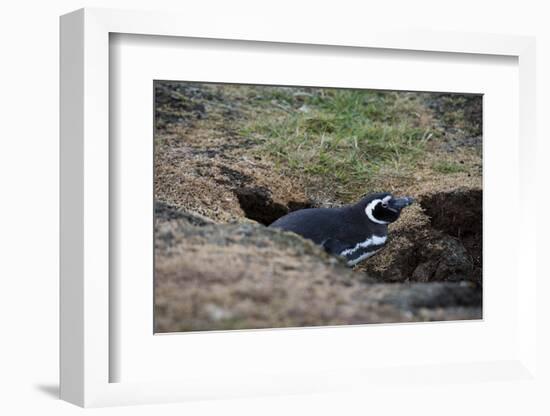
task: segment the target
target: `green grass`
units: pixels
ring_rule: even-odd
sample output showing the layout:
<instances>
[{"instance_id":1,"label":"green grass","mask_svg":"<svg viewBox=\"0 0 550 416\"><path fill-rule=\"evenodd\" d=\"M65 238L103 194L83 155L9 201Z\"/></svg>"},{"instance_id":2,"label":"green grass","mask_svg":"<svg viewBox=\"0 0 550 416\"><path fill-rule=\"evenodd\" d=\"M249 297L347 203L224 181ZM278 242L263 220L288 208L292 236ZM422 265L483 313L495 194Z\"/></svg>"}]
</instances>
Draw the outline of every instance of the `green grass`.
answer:
<instances>
[{"instance_id":1,"label":"green grass","mask_svg":"<svg viewBox=\"0 0 550 416\"><path fill-rule=\"evenodd\" d=\"M455 162L449 161L439 161L431 166L434 171L444 174L451 174L455 173L466 172L467 170L463 165Z\"/></svg>"},{"instance_id":2,"label":"green grass","mask_svg":"<svg viewBox=\"0 0 550 416\"><path fill-rule=\"evenodd\" d=\"M425 153L427 141L438 133L421 117L426 108L418 101L418 95L403 93L331 89L313 89L299 90L274 88L258 99L260 104L277 108L266 115L265 111L256 120L245 127L243 133L253 137L260 144L259 151L269 153L277 161L299 174L322 176L329 178L342 188L349 189L356 183L363 187L374 179L382 167L390 167L394 175L407 175L414 168L415 162Z\"/></svg>"}]
</instances>

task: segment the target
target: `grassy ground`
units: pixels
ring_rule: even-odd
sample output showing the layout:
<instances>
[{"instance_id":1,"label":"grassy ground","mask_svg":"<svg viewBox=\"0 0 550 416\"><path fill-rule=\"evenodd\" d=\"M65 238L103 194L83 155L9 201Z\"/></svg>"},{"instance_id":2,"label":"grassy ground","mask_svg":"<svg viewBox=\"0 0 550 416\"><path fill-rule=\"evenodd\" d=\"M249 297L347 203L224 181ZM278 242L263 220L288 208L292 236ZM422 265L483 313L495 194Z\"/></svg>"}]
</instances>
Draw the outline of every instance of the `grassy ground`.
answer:
<instances>
[{"instance_id":1,"label":"grassy ground","mask_svg":"<svg viewBox=\"0 0 550 416\"><path fill-rule=\"evenodd\" d=\"M341 90L334 89L322 90L309 90L308 95L298 94L300 101L297 105L296 93L289 91L275 102L292 107L286 114L273 114L269 117L259 117L247 128L261 145L258 151L268 153L276 160L279 167L286 167L296 174L307 176L310 182L320 182L335 189L335 199L347 202L353 201L367 191L383 191L389 188L403 188L412 183L415 173L422 169L433 175L444 175L462 173L479 176L480 148L462 148L462 155L451 155L439 146L445 138L445 127L450 120L464 120L463 105L454 110L452 118L447 111L444 119L437 120L437 115L427 106L426 101L434 98L427 94Z\"/></svg>"},{"instance_id":2,"label":"grassy ground","mask_svg":"<svg viewBox=\"0 0 550 416\"><path fill-rule=\"evenodd\" d=\"M199 87L203 94L192 97L186 96L187 109L203 109L208 112L208 125L218 133L232 131L231 143L241 146L241 153L273 162L278 173L292 176L313 193L330 189L326 196L335 203L350 202L367 192L381 190L403 191L426 180L432 183L434 178L451 175L466 183L481 177L481 96L381 91L307 88L263 87L203 84Z\"/></svg>"},{"instance_id":3,"label":"grassy ground","mask_svg":"<svg viewBox=\"0 0 550 416\"><path fill-rule=\"evenodd\" d=\"M276 160L279 167L284 166L313 178L321 177L336 186L338 197L344 199L356 197L359 189L376 187L377 178L382 172L391 170L394 177L406 177L413 171L415 162L425 153L428 141L434 139L440 134L433 126L431 116L420 103L418 95L381 92L326 89L294 92L290 89L281 91L268 104L286 110L271 113L269 117L256 118L242 133L252 135L260 145L259 152L266 152Z\"/></svg>"}]
</instances>

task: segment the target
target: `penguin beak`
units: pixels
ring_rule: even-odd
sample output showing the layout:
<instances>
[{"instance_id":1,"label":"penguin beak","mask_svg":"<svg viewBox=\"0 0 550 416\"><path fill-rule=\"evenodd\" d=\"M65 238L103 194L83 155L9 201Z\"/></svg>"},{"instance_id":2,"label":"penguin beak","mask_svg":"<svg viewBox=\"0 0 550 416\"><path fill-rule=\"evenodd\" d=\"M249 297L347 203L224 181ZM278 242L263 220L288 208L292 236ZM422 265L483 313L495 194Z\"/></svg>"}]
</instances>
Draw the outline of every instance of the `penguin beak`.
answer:
<instances>
[{"instance_id":1,"label":"penguin beak","mask_svg":"<svg viewBox=\"0 0 550 416\"><path fill-rule=\"evenodd\" d=\"M412 197L403 197L401 198L393 198L388 202L389 207L396 210L400 210L410 205L415 201Z\"/></svg>"}]
</instances>

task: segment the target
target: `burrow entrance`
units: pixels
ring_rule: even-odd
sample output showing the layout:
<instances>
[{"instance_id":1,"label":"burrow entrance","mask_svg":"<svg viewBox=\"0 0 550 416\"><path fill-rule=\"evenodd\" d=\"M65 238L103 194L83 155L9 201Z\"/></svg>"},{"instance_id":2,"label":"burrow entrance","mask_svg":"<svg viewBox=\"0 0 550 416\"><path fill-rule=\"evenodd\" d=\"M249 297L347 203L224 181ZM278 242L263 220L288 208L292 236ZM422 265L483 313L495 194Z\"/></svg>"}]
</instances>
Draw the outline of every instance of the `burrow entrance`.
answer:
<instances>
[{"instance_id":1,"label":"burrow entrance","mask_svg":"<svg viewBox=\"0 0 550 416\"><path fill-rule=\"evenodd\" d=\"M285 205L273 201L271 191L265 187L258 186L256 187L245 187L237 188L233 191L237 197L241 208L244 212L246 217L265 225L269 225L281 217L293 211L312 207L311 203L307 201L290 201Z\"/></svg>"},{"instance_id":2,"label":"burrow entrance","mask_svg":"<svg viewBox=\"0 0 550 416\"><path fill-rule=\"evenodd\" d=\"M481 275L482 261L482 193L481 189L468 189L434 194L421 200L421 206L429 217L432 227L458 239L463 245L470 257L474 267L475 273Z\"/></svg>"}]
</instances>

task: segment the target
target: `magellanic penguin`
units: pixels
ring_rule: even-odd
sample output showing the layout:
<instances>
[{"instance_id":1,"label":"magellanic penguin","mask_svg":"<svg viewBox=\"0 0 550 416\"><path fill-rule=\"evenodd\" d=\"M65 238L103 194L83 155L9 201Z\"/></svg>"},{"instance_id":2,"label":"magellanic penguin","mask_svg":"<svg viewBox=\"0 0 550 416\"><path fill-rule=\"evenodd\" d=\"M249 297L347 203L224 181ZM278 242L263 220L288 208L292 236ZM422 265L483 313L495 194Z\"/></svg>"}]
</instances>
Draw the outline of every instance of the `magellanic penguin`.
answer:
<instances>
[{"instance_id":1,"label":"magellanic penguin","mask_svg":"<svg viewBox=\"0 0 550 416\"><path fill-rule=\"evenodd\" d=\"M294 232L322 246L329 253L345 257L349 266L353 266L378 252L386 244L387 238L388 224L396 221L399 217L402 209L412 204L414 198L408 197L397 198L389 193L375 193L365 197L355 204L336 208L313 208L294 211L280 218L269 226Z\"/></svg>"}]
</instances>

